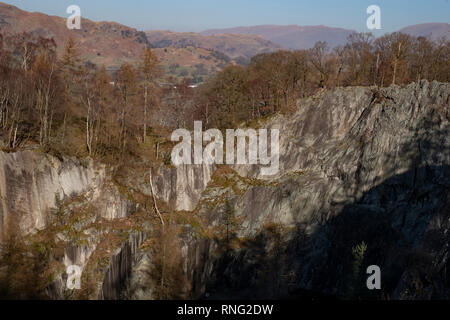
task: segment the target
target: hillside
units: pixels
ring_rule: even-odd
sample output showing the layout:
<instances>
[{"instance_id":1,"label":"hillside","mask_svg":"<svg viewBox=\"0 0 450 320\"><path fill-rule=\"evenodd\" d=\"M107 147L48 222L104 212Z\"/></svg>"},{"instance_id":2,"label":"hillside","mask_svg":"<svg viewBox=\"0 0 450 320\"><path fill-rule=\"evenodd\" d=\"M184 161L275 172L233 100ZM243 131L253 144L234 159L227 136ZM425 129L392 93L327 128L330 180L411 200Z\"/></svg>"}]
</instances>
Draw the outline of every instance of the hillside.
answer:
<instances>
[{"instance_id":1,"label":"hillside","mask_svg":"<svg viewBox=\"0 0 450 320\"><path fill-rule=\"evenodd\" d=\"M164 74L180 78L190 77L194 83L202 82L213 75L218 71L223 69L231 61L228 57L207 49L189 46L184 48L177 48L173 47L163 48L156 48L152 50L158 58L163 68Z\"/></svg>"},{"instance_id":2,"label":"hillside","mask_svg":"<svg viewBox=\"0 0 450 320\"><path fill-rule=\"evenodd\" d=\"M333 28L325 26L306 26L290 25L286 26L268 25L263 25L259 26L240 27L225 29L212 29L201 32L202 35L209 36L213 35L217 36L221 34L250 35L257 35L272 42L290 49L307 49L313 47L317 41L326 41L331 48L336 46L345 44L348 35L355 31L339 28ZM450 23L428 23L409 26L398 31L415 36L430 36L435 40L445 36L450 39Z\"/></svg>"},{"instance_id":3,"label":"hillside","mask_svg":"<svg viewBox=\"0 0 450 320\"><path fill-rule=\"evenodd\" d=\"M80 45L81 53L92 62L98 64L103 64L114 67L119 65L124 62L128 62L133 61L140 56L147 43L146 37L144 33L120 24L112 22L94 22L87 19L82 19L82 30L69 30L66 26L66 19L54 16L50 16L36 12L30 13L13 6L0 2L0 32L5 33L13 33L30 32L36 35L55 39L59 50L62 50L65 42L71 37L75 39Z\"/></svg>"},{"instance_id":4,"label":"hillside","mask_svg":"<svg viewBox=\"0 0 450 320\"><path fill-rule=\"evenodd\" d=\"M41 13L24 11L14 6L0 2L0 33L13 33L30 32L35 35L55 39L59 53L64 47L65 42L71 37L77 41L81 53L84 58L98 65L106 65L109 70L116 70L124 62L135 64L140 57L145 47L150 45L144 32L113 22L94 22L87 19L82 19L82 30L69 30L66 26L66 19L55 16L49 16ZM190 76L198 81L210 76L230 62L229 58L207 48L220 48L220 43L215 45L209 46L205 44L203 48L187 48L187 46L175 45L169 49L156 46L155 53L160 59L162 67L166 74L178 77ZM247 54L258 53L258 40L263 44L269 42L256 37L241 37L248 38L249 46L235 51L240 54ZM245 42L231 41L229 45L225 44L223 48L229 52L235 52L232 45L241 45ZM249 39L255 39L253 45ZM272 44L272 50L278 47Z\"/></svg>"},{"instance_id":5,"label":"hillside","mask_svg":"<svg viewBox=\"0 0 450 320\"><path fill-rule=\"evenodd\" d=\"M200 34L205 35L232 34L245 35L257 35L265 39L289 49L307 49L312 48L317 41L326 41L330 47L333 47L345 44L348 36L355 31L345 29L322 26L306 26L290 25L286 26L268 25L260 25L262 26L240 27L225 29L216 29L206 30Z\"/></svg>"},{"instance_id":6,"label":"hillside","mask_svg":"<svg viewBox=\"0 0 450 320\"><path fill-rule=\"evenodd\" d=\"M82 30L69 30L66 26L66 18L51 16L36 12L28 12L11 5L0 2L0 33L14 33L29 32L35 35L55 39L59 53L63 49L65 42L71 37L77 41L80 51L84 58L98 65L104 64L111 70L115 70L124 62L136 63L146 46L151 45L160 59L165 74L181 78L188 76L200 82L220 70L234 59L245 62L254 55L264 52L272 52L283 48L257 36L224 35L208 37L193 33L175 33L163 31L151 31L147 33L150 40L149 42L145 33L129 27L113 22L96 22L86 19L82 19Z\"/></svg>"},{"instance_id":7,"label":"hillside","mask_svg":"<svg viewBox=\"0 0 450 320\"><path fill-rule=\"evenodd\" d=\"M148 40L154 48L163 48L167 47L184 48L189 46L217 51L225 54L232 59L243 57L248 59L260 53L273 52L284 48L258 36L250 35L242 35L222 34L209 36L196 33L181 33L166 31L147 31L146 33Z\"/></svg>"},{"instance_id":8,"label":"hillside","mask_svg":"<svg viewBox=\"0 0 450 320\"><path fill-rule=\"evenodd\" d=\"M450 40L450 23L428 23L426 24L420 24L407 27L400 30L400 32L404 33L409 34L416 37L421 36L431 36L431 38L435 40L444 37Z\"/></svg>"}]
</instances>

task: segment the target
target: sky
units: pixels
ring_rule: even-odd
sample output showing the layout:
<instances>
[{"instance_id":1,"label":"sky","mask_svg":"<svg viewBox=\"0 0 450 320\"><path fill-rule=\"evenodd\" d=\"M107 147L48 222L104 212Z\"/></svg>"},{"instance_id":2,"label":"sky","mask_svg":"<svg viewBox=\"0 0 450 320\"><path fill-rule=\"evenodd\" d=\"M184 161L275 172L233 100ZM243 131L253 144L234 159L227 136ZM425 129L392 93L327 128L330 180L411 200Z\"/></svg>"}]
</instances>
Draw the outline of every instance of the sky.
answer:
<instances>
[{"instance_id":1,"label":"sky","mask_svg":"<svg viewBox=\"0 0 450 320\"><path fill-rule=\"evenodd\" d=\"M449 0L125 0L0 0L28 11L37 11L57 16L68 17L66 10L69 5L79 5L82 17L97 21L113 21L142 30L164 30L197 32L212 28L223 28L266 24L285 25L293 24L304 25L322 25L345 28L363 32L368 30L366 24L368 16L366 12L369 5L378 5L381 10L381 30L375 33L393 32L410 25L432 22L450 22L450 5Z\"/></svg>"}]
</instances>

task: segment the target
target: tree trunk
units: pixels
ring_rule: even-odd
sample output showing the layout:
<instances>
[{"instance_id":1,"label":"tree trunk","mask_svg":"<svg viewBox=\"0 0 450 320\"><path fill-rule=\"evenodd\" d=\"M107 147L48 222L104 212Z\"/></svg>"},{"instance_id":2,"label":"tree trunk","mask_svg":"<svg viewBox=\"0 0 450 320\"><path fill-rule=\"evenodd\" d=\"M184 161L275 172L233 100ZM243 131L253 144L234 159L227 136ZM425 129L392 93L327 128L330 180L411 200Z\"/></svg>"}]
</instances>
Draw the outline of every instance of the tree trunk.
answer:
<instances>
[{"instance_id":1,"label":"tree trunk","mask_svg":"<svg viewBox=\"0 0 450 320\"><path fill-rule=\"evenodd\" d=\"M164 229L165 223L161 213L158 208L156 200L156 198L153 185L152 178L152 169L150 168L149 178L151 189L153 199L155 208L155 210L157 213L161 221L162 226Z\"/></svg>"},{"instance_id":2,"label":"tree trunk","mask_svg":"<svg viewBox=\"0 0 450 320\"><path fill-rule=\"evenodd\" d=\"M143 134L143 141L144 145L146 143L147 129L147 112L148 94L148 86L146 85L145 84L144 102L144 117Z\"/></svg>"}]
</instances>

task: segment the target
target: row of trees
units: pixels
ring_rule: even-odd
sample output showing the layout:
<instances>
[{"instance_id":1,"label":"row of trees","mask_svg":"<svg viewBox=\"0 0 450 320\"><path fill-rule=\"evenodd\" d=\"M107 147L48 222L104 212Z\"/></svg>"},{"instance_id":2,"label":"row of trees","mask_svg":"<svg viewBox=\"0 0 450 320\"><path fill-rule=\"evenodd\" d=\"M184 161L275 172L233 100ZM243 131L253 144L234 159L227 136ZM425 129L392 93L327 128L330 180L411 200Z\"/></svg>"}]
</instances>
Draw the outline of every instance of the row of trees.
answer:
<instances>
[{"instance_id":1,"label":"row of trees","mask_svg":"<svg viewBox=\"0 0 450 320\"><path fill-rule=\"evenodd\" d=\"M42 38L36 39L27 34L23 34L4 39L0 35L0 67L1 71L0 78L0 127L9 147L14 148L32 137L36 138L42 145L49 142L49 134L52 129L53 121L52 102L58 103L55 93L59 85L54 76L56 67L52 63L56 57L55 50L56 46L53 41ZM35 123L40 123L36 128Z\"/></svg>"},{"instance_id":2,"label":"row of trees","mask_svg":"<svg viewBox=\"0 0 450 320\"><path fill-rule=\"evenodd\" d=\"M450 81L450 42L444 39L435 41L422 37L415 38L401 33L394 33L378 38L366 33L351 34L346 45L331 49L323 42L318 42L311 50L283 51L258 55L252 58L248 66L230 65L199 88L192 88L188 79L178 81L169 79L163 88L157 85L156 79L160 74L157 58L148 48L136 66L126 63L112 76L104 67L98 67L82 59L76 43L69 39L58 59L54 41L22 33L0 39L0 128L7 148L14 149L29 142L37 142L44 148L57 149L65 153L85 153L91 156L122 156L136 150L139 143L145 143L149 134L149 125L152 121L170 129L180 127L189 128L195 120L202 120L206 127L231 128L243 122L249 122L262 116L292 108L298 98L309 96L319 89L354 85L373 86L387 86L393 84L404 84L423 79L443 81ZM157 105L162 105L162 112L150 115Z\"/></svg>"},{"instance_id":3,"label":"row of trees","mask_svg":"<svg viewBox=\"0 0 450 320\"><path fill-rule=\"evenodd\" d=\"M349 36L347 44L331 50L325 42L318 42L311 50L285 51L258 55L253 58L248 66L230 66L220 72L196 93L194 117L201 120L210 127L230 128L243 121L247 121L294 106L297 99L311 95L319 89L340 86L388 86L393 84L402 85L423 79L443 81L450 81L450 42L444 39L433 41L424 37L417 38L401 33L388 34L376 39L369 33L356 33Z\"/></svg>"},{"instance_id":4,"label":"row of trees","mask_svg":"<svg viewBox=\"0 0 450 320\"><path fill-rule=\"evenodd\" d=\"M45 149L56 149L69 153L74 150L87 153L91 156L101 156L107 154L123 155L132 150L132 144L138 141L146 142L150 108L158 104L159 93L155 80L159 73L158 60L149 48L145 51L137 67L124 63L115 75L111 75L104 66L99 68L88 61L83 60L75 41L69 39L64 48L61 57L57 58L55 41L40 37L38 38L26 33L6 37L0 36L0 127L7 148L14 149L29 142L37 142Z\"/></svg>"}]
</instances>

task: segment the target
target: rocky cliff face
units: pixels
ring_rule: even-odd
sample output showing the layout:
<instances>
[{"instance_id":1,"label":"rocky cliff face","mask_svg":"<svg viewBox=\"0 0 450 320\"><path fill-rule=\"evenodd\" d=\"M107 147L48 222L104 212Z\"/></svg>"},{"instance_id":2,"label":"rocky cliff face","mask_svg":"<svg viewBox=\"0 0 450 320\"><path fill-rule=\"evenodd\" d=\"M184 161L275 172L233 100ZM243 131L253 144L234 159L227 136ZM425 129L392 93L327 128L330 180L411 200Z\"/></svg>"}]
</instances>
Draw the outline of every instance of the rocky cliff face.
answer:
<instances>
[{"instance_id":1,"label":"rocky cliff face","mask_svg":"<svg viewBox=\"0 0 450 320\"><path fill-rule=\"evenodd\" d=\"M49 251L54 266L52 273L54 280L49 286L49 295L54 299L78 298L67 290L67 266L76 265L84 272L87 268L94 269L100 280L91 283L90 294L81 298L123 299L122 293L133 266L137 261L139 246L148 238L152 228L152 213L143 209L148 206L151 190L147 175L142 177L129 176L133 181L130 185L114 180L114 169L95 164L91 161L83 162L73 159L64 158L60 159L34 151L24 151L15 153L0 153L0 236L8 234L11 221L15 222L22 234L30 236L29 244L43 246ZM161 168L154 177L155 189L162 201L166 201L173 210L193 210L212 175L212 167L199 167ZM142 192L140 200L136 200L137 189Z\"/></svg>"},{"instance_id":2,"label":"rocky cliff face","mask_svg":"<svg viewBox=\"0 0 450 320\"><path fill-rule=\"evenodd\" d=\"M395 86L383 89L358 87L325 91L299 102L295 114L287 116L278 115L261 126L280 129L280 173L273 177L260 176L258 167L237 166L233 167L185 166L174 168L162 167L154 173L153 181L160 204L167 203L163 212L182 211L193 218L182 223L181 250L184 271L191 283L191 298L201 298L207 291L210 297L273 298L323 296L377 298L449 298L448 254L450 219L450 134L450 84L424 81L401 88ZM152 250L145 245L153 236L158 220L152 212L152 200L148 175L130 171L118 182L111 169L66 159L60 160L30 152L0 154L1 220L3 229L8 215L20 212L22 230L52 239L53 259L57 262L49 292L53 298L152 299L154 289L148 279L153 262ZM85 287L79 292L66 291L64 267L75 263L96 276L95 280L82 278ZM368 265L379 265L382 272L382 290L375 292L366 290L364 274ZM359 261L351 249L364 242L368 246ZM64 198L64 205L55 203L55 193Z\"/></svg>"},{"instance_id":3,"label":"rocky cliff face","mask_svg":"<svg viewBox=\"0 0 450 320\"><path fill-rule=\"evenodd\" d=\"M270 179L258 176L258 168L241 167L228 174L226 182L207 189L202 200L215 199L225 193L233 202L236 213L241 223L237 231L242 240L238 248L229 249L217 258L217 241L203 240L189 246L193 281L200 296L207 290L214 297L274 298L291 296L328 295L341 297L414 298L448 297L448 231L450 219L448 208L450 180L450 131L449 84L421 82L404 88L394 87L379 90L375 88L349 88L326 91L298 103L298 111L292 116L278 116L265 126L280 129L280 174ZM381 292L369 292L360 276L369 265L379 265L382 271L383 288ZM225 210L223 202L212 208L204 204L200 210L207 216L210 224L218 224ZM351 249L363 242L368 245L358 275L354 274L355 258Z\"/></svg>"},{"instance_id":4,"label":"rocky cliff face","mask_svg":"<svg viewBox=\"0 0 450 320\"><path fill-rule=\"evenodd\" d=\"M105 170L102 166L94 167L92 162L83 165L79 162L70 160L62 161L50 156L46 156L32 151L25 151L10 154L0 153L0 235L1 235L10 215L20 216L20 226L23 232L27 233L33 230L44 228L47 224L50 209L55 207L56 198L74 197L99 187L104 178Z\"/></svg>"}]
</instances>

